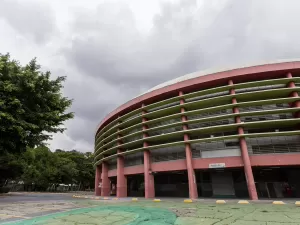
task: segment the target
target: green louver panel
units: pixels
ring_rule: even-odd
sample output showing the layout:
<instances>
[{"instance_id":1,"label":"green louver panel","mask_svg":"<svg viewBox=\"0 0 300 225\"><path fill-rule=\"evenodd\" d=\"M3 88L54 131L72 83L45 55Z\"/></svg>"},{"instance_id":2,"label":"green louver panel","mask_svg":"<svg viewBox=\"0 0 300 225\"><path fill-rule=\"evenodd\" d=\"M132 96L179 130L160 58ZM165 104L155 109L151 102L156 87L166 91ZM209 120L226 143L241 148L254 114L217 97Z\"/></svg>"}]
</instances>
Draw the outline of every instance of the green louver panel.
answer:
<instances>
[{"instance_id":1,"label":"green louver panel","mask_svg":"<svg viewBox=\"0 0 300 225\"><path fill-rule=\"evenodd\" d=\"M216 137L199 139L195 140L183 141L170 143L152 146L150 146L146 148L140 148L112 155L104 158L95 162L95 166L101 163L102 161L106 161L113 158L117 157L119 155L124 155L131 154L142 151L147 150L153 150L155 149L169 147L181 145L187 143L194 144L192 143L197 143L215 141L223 140L234 139L242 137L248 138L259 137L266 137L279 136L283 136L300 135L300 131L287 131L283 132L278 132L258 133L249 134L237 135L233 135L221 137Z\"/></svg>"},{"instance_id":2,"label":"green louver panel","mask_svg":"<svg viewBox=\"0 0 300 225\"><path fill-rule=\"evenodd\" d=\"M204 138L211 134L223 132L237 132L237 128L241 126L247 129L261 129L268 128L272 129L292 127L300 123L300 118L287 119L300 108L280 108L280 105L273 109L268 105L292 103L296 101L300 101L300 97L294 98L288 97L293 91L300 92L300 87L290 88L280 86L268 87L264 91L263 87L258 91L256 87L279 84L286 85L292 81L300 84L300 77L287 78L257 81L224 86L197 91L150 104L132 111L113 120L99 131L95 138L95 159L96 165L104 161L115 158L118 155L132 154L136 152L144 151L143 144L146 140L150 145L147 149L151 150L166 147L177 146L186 143L193 143L222 140L242 137L258 137L288 135L299 134L300 131L292 131L261 133L238 135L230 135L219 137ZM241 117L274 114L285 114L288 113L288 117L279 117L284 119L278 120L273 117L269 120L250 122L243 122L239 124L232 123L233 119L237 116ZM231 124L213 126L211 124L198 128L178 131L178 128L184 124L196 126L200 126L195 123L211 122L230 119ZM218 112L218 111L231 109L235 107L243 108L247 111L234 114L227 111ZM254 90L245 89L233 95L229 95L229 90L233 88L236 89L251 88L254 87ZM182 137L185 133L190 134L192 138L198 138L203 137L200 139L195 139L184 142ZM196 116L196 119L190 119L184 122L178 120L182 116ZM156 134L142 139L143 132L153 132ZM182 105L178 104L181 98L190 100ZM142 125L151 126L146 131L142 131ZM153 110L142 116L142 110L146 111L151 109ZM124 152L117 154L117 148L122 148ZM231 104L232 98L236 98L238 103ZM253 106L264 106L268 106L261 110ZM142 123L142 117L148 118L148 121ZM122 145L117 145L118 141L126 141ZM185 107L185 112L180 113L181 107ZM205 114L206 117L199 118L199 114ZM215 93L223 94L225 95L216 97ZM217 115L209 115L209 114L224 113ZM164 130L172 127L172 130ZM158 135L158 132L166 132ZM117 139L120 133L121 138ZM253 109L257 111L249 111Z\"/></svg>"},{"instance_id":3,"label":"green louver panel","mask_svg":"<svg viewBox=\"0 0 300 225\"><path fill-rule=\"evenodd\" d=\"M224 109L228 109L232 108L236 106L241 107L246 107L255 105L259 104L260 105L273 104L294 102L292 101L300 100L300 97L296 98L289 98L273 99L256 101L248 102L242 102L235 104L230 104L218 106L196 110L191 111L187 111L183 113L180 113L156 119L150 120L145 123L143 123L148 125L151 124L170 119L179 117L183 115L189 116L194 115L201 113L205 113ZM102 148L112 146L116 141L117 143L118 139L114 139L101 147L99 146L104 142L102 141L95 145L95 154L97 155ZM250 112L240 113L241 116L246 115L257 115L267 113L265 114L269 113L265 110L266 111ZM134 135L142 134L142 130L125 136L121 138L136 136ZM229 115L223 115L224 117L222 118L226 118L226 116L228 116L227 119L235 115L233 114L229 114ZM289 110L290 112L297 111L297 109L296 109L289 108L284 110ZM169 125L171 128L171 125L174 126L181 124L179 123L174 123ZM157 129L166 128L163 126L162 126L155 128ZM191 121L185 122L188 123L192 123L196 121L189 120ZM210 119L216 119L219 117L210 117ZM204 119L203 117L203 121L209 121ZM151 129L146 130L151 132ZM272 110L268 112L271 114ZM117 134L115 137L116 138Z\"/></svg>"},{"instance_id":4,"label":"green louver panel","mask_svg":"<svg viewBox=\"0 0 300 225\"><path fill-rule=\"evenodd\" d=\"M246 128L277 128L289 126L292 126L300 123L300 118L295 118L293 119L275 120L259 121L251 122L236 124L231 124L215 126L201 128L185 130L170 133L153 136L137 140L113 147L100 153L95 155L95 161L100 158L103 154L108 154L115 150L119 148L127 149L131 147L136 145L141 144L145 141L158 141L167 140L171 138L182 137L184 133L191 134L189 133L198 134L209 134L213 132L215 133L217 132L232 131L236 130L239 126Z\"/></svg>"},{"instance_id":5,"label":"green louver panel","mask_svg":"<svg viewBox=\"0 0 300 225\"><path fill-rule=\"evenodd\" d=\"M199 91L183 95L183 96L179 97L175 97L158 102L148 105L143 108L139 108L128 113L111 122L104 127L96 136L96 139L114 127L118 127L118 122L126 119L138 113L142 113L142 110L146 110L161 106L166 104L173 103L177 101L182 98L186 99L200 96L229 90L232 88L238 89L239 88L246 88L259 86L270 85L283 84L287 84L292 81L296 82L300 82L300 78L298 77L294 77L292 78L286 78L278 79L266 80L250 82L231 85L231 86L228 85Z\"/></svg>"},{"instance_id":6,"label":"green louver panel","mask_svg":"<svg viewBox=\"0 0 300 225\"><path fill-rule=\"evenodd\" d=\"M188 103L181 105L171 106L171 107L159 110L145 114L145 117L149 119L153 119L167 115L172 115L179 113L181 107L185 107L188 111L190 107L194 108L196 107L199 108L208 108L217 104L220 105L229 104L232 98L236 97L239 103L240 100L241 102L245 101L265 99L277 97L275 98L283 98L293 91L300 91L300 87L295 88L284 88L258 91L242 93L233 95L226 95L226 96L210 98ZM109 129L100 136L97 139L95 144L97 145L102 136L106 134L111 134L117 131L118 127L123 126L131 126L141 122L141 115L114 126Z\"/></svg>"}]
</instances>

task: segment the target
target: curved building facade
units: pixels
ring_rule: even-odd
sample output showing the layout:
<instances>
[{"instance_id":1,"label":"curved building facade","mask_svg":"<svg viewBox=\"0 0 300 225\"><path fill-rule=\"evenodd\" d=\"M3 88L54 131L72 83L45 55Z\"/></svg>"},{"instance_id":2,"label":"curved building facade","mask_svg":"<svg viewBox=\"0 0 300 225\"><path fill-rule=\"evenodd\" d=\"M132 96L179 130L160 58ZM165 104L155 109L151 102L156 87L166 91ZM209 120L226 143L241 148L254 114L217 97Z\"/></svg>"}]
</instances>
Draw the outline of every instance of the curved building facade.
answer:
<instances>
[{"instance_id":1,"label":"curved building facade","mask_svg":"<svg viewBox=\"0 0 300 225\"><path fill-rule=\"evenodd\" d=\"M300 118L299 110L300 104L300 60L290 62L280 62L207 73L195 73L181 77L158 86L120 106L105 117L97 128L95 139L95 164L96 168L95 187L95 195L100 196L116 195L117 197L140 196L151 198L158 196L172 196L196 198L201 197L240 197L253 199L266 198L300 197L300 132L299 128Z\"/></svg>"}]
</instances>

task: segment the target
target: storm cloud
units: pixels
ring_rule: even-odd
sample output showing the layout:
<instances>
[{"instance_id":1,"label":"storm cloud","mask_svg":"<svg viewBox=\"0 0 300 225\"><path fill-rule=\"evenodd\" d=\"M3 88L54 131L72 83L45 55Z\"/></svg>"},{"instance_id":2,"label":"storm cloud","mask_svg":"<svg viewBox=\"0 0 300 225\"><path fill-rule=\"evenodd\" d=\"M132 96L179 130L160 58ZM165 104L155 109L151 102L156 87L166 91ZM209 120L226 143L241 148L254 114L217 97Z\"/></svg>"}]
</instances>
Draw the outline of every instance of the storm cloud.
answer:
<instances>
[{"instance_id":1,"label":"storm cloud","mask_svg":"<svg viewBox=\"0 0 300 225\"><path fill-rule=\"evenodd\" d=\"M253 1L225 0L199 1L184 0L178 1L152 1L157 3L158 7L149 8L150 13L144 8L137 8L138 1L79 1L75 3L71 1L58 1L0 0L0 26L1 30L0 43L0 48L13 53L13 57L27 60L23 53L28 51L28 61L33 54L40 59L42 65L51 70L54 76L59 75L67 75L67 81L65 85L64 94L75 100L71 109L75 114L75 119L66 123L67 130L65 134L55 135L51 143L52 148L77 149L81 151L93 151L94 134L97 125L105 115L120 105L160 83L191 72L213 68L223 68L280 59L299 58L300 48L298 41L300 37L300 31L298 27L300 3L296 0L284 1L285 0ZM22 47L22 53L13 47L14 43L11 39L14 34L22 35L22 40L28 47ZM146 17L151 21L150 25L145 21ZM3 41L11 43L4 46ZM145 17L140 10L144 10ZM20 17L15 17L17 12ZM5 29L10 30L6 34Z\"/></svg>"}]
</instances>

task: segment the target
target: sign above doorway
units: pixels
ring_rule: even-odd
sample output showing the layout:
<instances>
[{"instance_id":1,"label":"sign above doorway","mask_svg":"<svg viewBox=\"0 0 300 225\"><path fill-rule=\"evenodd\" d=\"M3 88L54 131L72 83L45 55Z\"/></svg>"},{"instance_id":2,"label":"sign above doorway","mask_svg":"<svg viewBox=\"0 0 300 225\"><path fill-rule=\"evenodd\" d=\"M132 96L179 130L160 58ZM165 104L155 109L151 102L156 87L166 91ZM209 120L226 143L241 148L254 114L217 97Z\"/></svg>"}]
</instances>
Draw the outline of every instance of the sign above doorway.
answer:
<instances>
[{"instance_id":1,"label":"sign above doorway","mask_svg":"<svg viewBox=\"0 0 300 225\"><path fill-rule=\"evenodd\" d=\"M226 167L225 163L211 163L213 164L209 164L209 168L225 168Z\"/></svg>"}]
</instances>

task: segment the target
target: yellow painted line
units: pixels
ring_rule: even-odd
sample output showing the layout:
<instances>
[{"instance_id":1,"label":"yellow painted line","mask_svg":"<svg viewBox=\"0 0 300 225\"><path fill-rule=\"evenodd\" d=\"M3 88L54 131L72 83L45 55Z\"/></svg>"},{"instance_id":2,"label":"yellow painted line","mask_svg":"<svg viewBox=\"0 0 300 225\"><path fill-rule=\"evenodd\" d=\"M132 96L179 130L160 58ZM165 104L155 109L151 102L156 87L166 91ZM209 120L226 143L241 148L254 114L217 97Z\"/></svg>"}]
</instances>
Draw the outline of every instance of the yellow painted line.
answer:
<instances>
[{"instance_id":1,"label":"yellow painted line","mask_svg":"<svg viewBox=\"0 0 300 225\"><path fill-rule=\"evenodd\" d=\"M138 201L138 198L132 198L132 201Z\"/></svg>"},{"instance_id":2,"label":"yellow painted line","mask_svg":"<svg viewBox=\"0 0 300 225\"><path fill-rule=\"evenodd\" d=\"M100 198L99 197L95 197L95 199L99 200Z\"/></svg>"},{"instance_id":3,"label":"yellow painted line","mask_svg":"<svg viewBox=\"0 0 300 225\"><path fill-rule=\"evenodd\" d=\"M295 204L295 205L300 206L300 201L296 201Z\"/></svg>"},{"instance_id":4,"label":"yellow painted line","mask_svg":"<svg viewBox=\"0 0 300 225\"><path fill-rule=\"evenodd\" d=\"M161 202L161 199L155 199L152 201L157 202Z\"/></svg>"},{"instance_id":5,"label":"yellow painted line","mask_svg":"<svg viewBox=\"0 0 300 225\"><path fill-rule=\"evenodd\" d=\"M278 205L282 205L286 204L282 201L273 201L272 205L273 204Z\"/></svg>"},{"instance_id":6,"label":"yellow painted line","mask_svg":"<svg viewBox=\"0 0 300 225\"><path fill-rule=\"evenodd\" d=\"M184 203L192 203L193 202L192 199L186 199L185 198Z\"/></svg>"},{"instance_id":7,"label":"yellow painted line","mask_svg":"<svg viewBox=\"0 0 300 225\"><path fill-rule=\"evenodd\" d=\"M118 200L118 198L116 197L114 198L112 199L114 200Z\"/></svg>"},{"instance_id":8,"label":"yellow painted line","mask_svg":"<svg viewBox=\"0 0 300 225\"><path fill-rule=\"evenodd\" d=\"M224 200L217 200L216 203L219 204L225 204L227 202Z\"/></svg>"},{"instance_id":9,"label":"yellow painted line","mask_svg":"<svg viewBox=\"0 0 300 225\"><path fill-rule=\"evenodd\" d=\"M237 202L239 203L237 204L248 204L250 203L246 200L241 200Z\"/></svg>"},{"instance_id":10,"label":"yellow painted line","mask_svg":"<svg viewBox=\"0 0 300 225\"><path fill-rule=\"evenodd\" d=\"M110 199L107 197L102 198L105 200L106 200Z\"/></svg>"}]
</instances>

